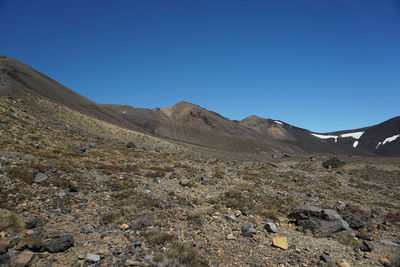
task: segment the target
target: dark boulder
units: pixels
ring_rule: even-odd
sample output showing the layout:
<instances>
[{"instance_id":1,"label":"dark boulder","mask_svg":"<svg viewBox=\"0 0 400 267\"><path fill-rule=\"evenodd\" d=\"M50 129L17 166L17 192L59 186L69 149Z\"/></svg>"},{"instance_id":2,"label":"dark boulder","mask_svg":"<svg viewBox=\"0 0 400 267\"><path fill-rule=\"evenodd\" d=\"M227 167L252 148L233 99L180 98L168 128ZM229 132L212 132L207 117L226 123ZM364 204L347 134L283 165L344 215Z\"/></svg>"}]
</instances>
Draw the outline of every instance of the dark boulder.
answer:
<instances>
[{"instance_id":1,"label":"dark boulder","mask_svg":"<svg viewBox=\"0 0 400 267\"><path fill-rule=\"evenodd\" d=\"M59 237L46 241L44 245L45 250L51 253L63 252L74 245L74 238L70 235L66 235Z\"/></svg>"},{"instance_id":2,"label":"dark boulder","mask_svg":"<svg viewBox=\"0 0 400 267\"><path fill-rule=\"evenodd\" d=\"M329 209L321 209L313 206L305 205L295 207L289 214L288 217L294 219L294 223L305 230L311 230L314 235L327 236L337 232L349 230L349 226L340 216L335 210Z\"/></svg>"},{"instance_id":3,"label":"dark boulder","mask_svg":"<svg viewBox=\"0 0 400 267\"><path fill-rule=\"evenodd\" d=\"M331 168L338 168L343 166L344 164L345 166L345 162L344 162L340 160L336 157L332 157L332 158L322 163L323 167L328 169Z\"/></svg>"},{"instance_id":4,"label":"dark boulder","mask_svg":"<svg viewBox=\"0 0 400 267\"><path fill-rule=\"evenodd\" d=\"M132 142L128 142L126 145L127 148L130 148L135 149L136 147L136 145Z\"/></svg>"}]
</instances>

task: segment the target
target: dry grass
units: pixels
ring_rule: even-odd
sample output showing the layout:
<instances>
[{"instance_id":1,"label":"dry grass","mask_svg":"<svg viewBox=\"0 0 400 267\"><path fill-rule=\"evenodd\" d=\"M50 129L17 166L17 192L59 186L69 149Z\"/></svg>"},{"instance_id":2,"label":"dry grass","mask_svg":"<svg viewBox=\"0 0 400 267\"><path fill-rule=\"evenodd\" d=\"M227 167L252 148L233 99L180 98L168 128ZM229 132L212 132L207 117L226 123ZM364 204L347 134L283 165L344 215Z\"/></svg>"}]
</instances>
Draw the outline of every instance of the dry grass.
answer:
<instances>
[{"instance_id":1,"label":"dry grass","mask_svg":"<svg viewBox=\"0 0 400 267\"><path fill-rule=\"evenodd\" d=\"M0 214L0 231L14 232L22 230L24 227L24 223L21 217L17 214L10 212L5 212L1 211Z\"/></svg>"}]
</instances>

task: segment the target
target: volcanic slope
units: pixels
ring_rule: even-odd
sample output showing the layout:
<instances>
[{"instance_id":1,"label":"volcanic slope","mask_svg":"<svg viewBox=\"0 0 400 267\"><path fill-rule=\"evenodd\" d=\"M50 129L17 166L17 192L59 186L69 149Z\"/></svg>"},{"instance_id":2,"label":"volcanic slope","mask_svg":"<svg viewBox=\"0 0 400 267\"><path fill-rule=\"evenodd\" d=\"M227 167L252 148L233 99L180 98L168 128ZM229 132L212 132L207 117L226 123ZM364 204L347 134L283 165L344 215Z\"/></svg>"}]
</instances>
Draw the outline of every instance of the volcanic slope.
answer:
<instances>
[{"instance_id":1,"label":"volcanic slope","mask_svg":"<svg viewBox=\"0 0 400 267\"><path fill-rule=\"evenodd\" d=\"M337 168L323 168L322 163L330 157L318 156L311 159L307 156L270 158L263 160L225 160L211 156L193 156L189 147L115 126L82 114L29 92L23 92L17 97L0 97L0 266L7 266L123 266L331 266L337 263L343 266L397 266L399 251L398 225L400 218L399 158L359 157L339 157L345 164ZM318 217L296 222L291 215L300 204L314 205L313 214L319 214L319 208L327 209ZM171 144L171 150L160 151L153 146ZM139 145L127 147L127 140ZM321 237L316 230L325 232Z\"/></svg>"}]
</instances>

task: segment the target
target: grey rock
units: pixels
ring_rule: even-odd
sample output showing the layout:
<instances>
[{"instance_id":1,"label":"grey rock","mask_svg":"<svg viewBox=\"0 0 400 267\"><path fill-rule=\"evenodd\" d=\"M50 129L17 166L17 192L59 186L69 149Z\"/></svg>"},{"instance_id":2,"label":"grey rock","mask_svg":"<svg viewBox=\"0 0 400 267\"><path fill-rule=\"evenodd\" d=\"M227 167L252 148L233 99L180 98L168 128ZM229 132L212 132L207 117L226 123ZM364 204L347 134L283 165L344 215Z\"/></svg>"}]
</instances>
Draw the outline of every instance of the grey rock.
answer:
<instances>
[{"instance_id":1,"label":"grey rock","mask_svg":"<svg viewBox=\"0 0 400 267\"><path fill-rule=\"evenodd\" d=\"M89 146L91 148L95 148L96 147L96 143L90 143Z\"/></svg>"},{"instance_id":2,"label":"grey rock","mask_svg":"<svg viewBox=\"0 0 400 267\"><path fill-rule=\"evenodd\" d=\"M36 147L34 148L38 149L40 148L40 145L36 143L31 144L34 146L32 147Z\"/></svg>"},{"instance_id":3,"label":"grey rock","mask_svg":"<svg viewBox=\"0 0 400 267\"><path fill-rule=\"evenodd\" d=\"M46 241L44 245L45 250L51 253L63 252L74 245L74 238L70 235L66 235Z\"/></svg>"},{"instance_id":4,"label":"grey rock","mask_svg":"<svg viewBox=\"0 0 400 267\"><path fill-rule=\"evenodd\" d=\"M85 153L87 151L86 147L82 146L76 146L72 147L72 150L77 153Z\"/></svg>"},{"instance_id":5,"label":"grey rock","mask_svg":"<svg viewBox=\"0 0 400 267\"><path fill-rule=\"evenodd\" d=\"M96 254L87 253L84 258L86 262L93 263L100 261L100 256Z\"/></svg>"},{"instance_id":6,"label":"grey rock","mask_svg":"<svg viewBox=\"0 0 400 267\"><path fill-rule=\"evenodd\" d=\"M264 229L265 229L269 232L273 233L277 233L277 229L275 224L272 222L267 222L264 227Z\"/></svg>"},{"instance_id":7,"label":"grey rock","mask_svg":"<svg viewBox=\"0 0 400 267\"><path fill-rule=\"evenodd\" d=\"M37 173L34 179L35 184L36 183L40 183L48 179L48 176L45 174L40 172L38 173Z\"/></svg>"},{"instance_id":8,"label":"grey rock","mask_svg":"<svg viewBox=\"0 0 400 267\"><path fill-rule=\"evenodd\" d=\"M239 223L240 221L236 216L232 215L226 215L225 217L229 220L233 222Z\"/></svg>"},{"instance_id":9,"label":"grey rock","mask_svg":"<svg viewBox=\"0 0 400 267\"><path fill-rule=\"evenodd\" d=\"M82 227L81 231L86 234L92 233L96 230L95 229L93 226L89 225L84 225L86 226Z\"/></svg>"},{"instance_id":10,"label":"grey rock","mask_svg":"<svg viewBox=\"0 0 400 267\"><path fill-rule=\"evenodd\" d=\"M382 244L391 246L400 247L400 244L396 243L392 241L386 240L380 240L379 242Z\"/></svg>"},{"instance_id":11,"label":"grey rock","mask_svg":"<svg viewBox=\"0 0 400 267\"><path fill-rule=\"evenodd\" d=\"M370 228L371 226L371 220L370 216L368 216L359 212L357 212L343 216L343 219L348 223L351 228L356 230L364 228Z\"/></svg>"},{"instance_id":12,"label":"grey rock","mask_svg":"<svg viewBox=\"0 0 400 267\"><path fill-rule=\"evenodd\" d=\"M253 227L252 223L247 223L241 226L241 228L242 235L243 235L247 237L253 237L253 235L257 233L257 230Z\"/></svg>"},{"instance_id":13,"label":"grey rock","mask_svg":"<svg viewBox=\"0 0 400 267\"><path fill-rule=\"evenodd\" d=\"M346 221L344 221L336 211L331 209L321 209L313 206L303 205L295 207L289 214L288 217L294 219L297 226L301 227L305 230L310 230L316 235L329 235L337 232L349 230L350 228Z\"/></svg>"},{"instance_id":14,"label":"grey rock","mask_svg":"<svg viewBox=\"0 0 400 267\"><path fill-rule=\"evenodd\" d=\"M163 152L163 148L161 147L156 147L155 150L155 152L162 153Z\"/></svg>"},{"instance_id":15,"label":"grey rock","mask_svg":"<svg viewBox=\"0 0 400 267\"><path fill-rule=\"evenodd\" d=\"M346 162L344 162L340 160L336 157L332 157L332 158L322 163L323 167L327 169L338 168L346 164L344 163Z\"/></svg>"}]
</instances>

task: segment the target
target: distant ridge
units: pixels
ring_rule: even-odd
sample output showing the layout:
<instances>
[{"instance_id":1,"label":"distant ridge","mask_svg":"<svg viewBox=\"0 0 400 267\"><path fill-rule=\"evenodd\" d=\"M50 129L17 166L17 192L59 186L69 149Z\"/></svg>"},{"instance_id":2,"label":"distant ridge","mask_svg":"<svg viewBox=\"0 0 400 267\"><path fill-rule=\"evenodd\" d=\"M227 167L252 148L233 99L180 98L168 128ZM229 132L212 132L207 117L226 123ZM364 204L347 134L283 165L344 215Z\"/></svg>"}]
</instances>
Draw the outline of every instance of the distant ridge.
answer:
<instances>
[{"instance_id":1,"label":"distant ridge","mask_svg":"<svg viewBox=\"0 0 400 267\"><path fill-rule=\"evenodd\" d=\"M259 153L263 152L272 153L277 150L290 153L327 153L334 154L367 155L400 156L400 116L390 119L377 125L351 130L346 130L329 133L314 133L308 130L293 126L282 121L250 116L240 121L231 120L217 113L188 102L182 101L170 107L149 109L143 108L136 108L128 105L98 104L64 86L43 74L16 60L5 56L0 56L0 95L17 95L25 91L31 91L59 104L64 105L77 111L95 118L121 127L191 144L234 152Z\"/></svg>"}]
</instances>

